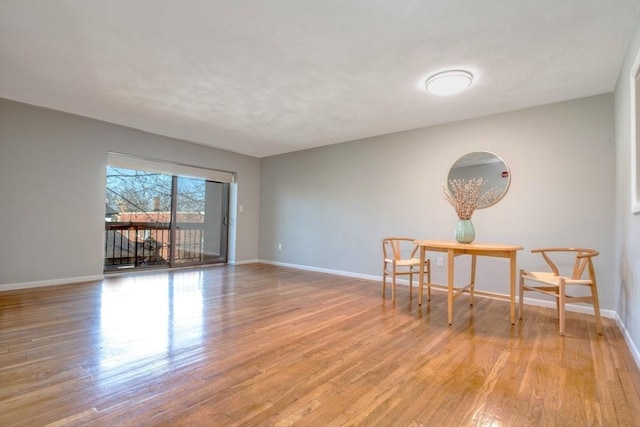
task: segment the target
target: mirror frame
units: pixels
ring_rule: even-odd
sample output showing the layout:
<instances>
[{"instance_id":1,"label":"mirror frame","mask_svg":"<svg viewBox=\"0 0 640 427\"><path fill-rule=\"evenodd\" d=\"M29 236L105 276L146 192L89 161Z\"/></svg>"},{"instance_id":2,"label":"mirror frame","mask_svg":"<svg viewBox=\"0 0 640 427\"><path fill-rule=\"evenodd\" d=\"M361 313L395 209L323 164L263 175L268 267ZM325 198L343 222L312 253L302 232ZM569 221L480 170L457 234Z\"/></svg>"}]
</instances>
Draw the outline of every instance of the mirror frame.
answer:
<instances>
[{"instance_id":1,"label":"mirror frame","mask_svg":"<svg viewBox=\"0 0 640 427\"><path fill-rule=\"evenodd\" d=\"M504 166L504 168L507 173L507 182L505 187L500 196L493 203L480 206L477 207L477 209L482 209L487 208L494 205L503 199L508 190L510 186L511 180L511 172L509 167L506 161L500 156L494 152L486 150L476 150L464 154L457 159L451 166L447 175L447 188L449 188L449 181L453 178L450 178L451 172L454 168L456 164L466 157L472 154L477 153L485 153L493 156L499 160Z\"/></svg>"}]
</instances>

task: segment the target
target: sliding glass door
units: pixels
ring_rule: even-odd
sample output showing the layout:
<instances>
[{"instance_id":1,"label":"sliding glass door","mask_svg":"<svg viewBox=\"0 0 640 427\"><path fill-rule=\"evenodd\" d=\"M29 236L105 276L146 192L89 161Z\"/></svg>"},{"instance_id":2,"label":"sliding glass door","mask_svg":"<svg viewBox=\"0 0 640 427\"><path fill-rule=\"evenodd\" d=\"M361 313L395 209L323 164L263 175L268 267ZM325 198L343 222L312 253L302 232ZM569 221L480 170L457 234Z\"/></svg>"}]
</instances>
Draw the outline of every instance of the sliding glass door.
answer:
<instances>
[{"instance_id":1,"label":"sliding glass door","mask_svg":"<svg viewBox=\"0 0 640 427\"><path fill-rule=\"evenodd\" d=\"M125 269L193 265L211 263L223 263L227 261L228 217L229 183L225 183L148 171L109 166L107 170L107 193L105 223L105 246L104 265L105 271L116 271Z\"/></svg>"},{"instance_id":2,"label":"sliding glass door","mask_svg":"<svg viewBox=\"0 0 640 427\"><path fill-rule=\"evenodd\" d=\"M226 262L228 227L228 192L229 184L184 177L175 177L176 199L176 214L175 229L173 233L175 242L173 256L175 263L180 265L204 263Z\"/></svg>"}]
</instances>

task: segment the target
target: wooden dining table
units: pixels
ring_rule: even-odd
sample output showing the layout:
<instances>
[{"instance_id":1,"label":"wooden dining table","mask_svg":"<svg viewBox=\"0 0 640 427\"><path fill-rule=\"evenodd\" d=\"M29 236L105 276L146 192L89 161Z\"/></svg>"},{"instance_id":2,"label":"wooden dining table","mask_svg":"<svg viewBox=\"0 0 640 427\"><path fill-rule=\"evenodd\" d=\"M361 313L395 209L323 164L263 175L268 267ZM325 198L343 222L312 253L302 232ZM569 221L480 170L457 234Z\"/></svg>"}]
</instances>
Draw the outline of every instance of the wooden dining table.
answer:
<instances>
[{"instance_id":1,"label":"wooden dining table","mask_svg":"<svg viewBox=\"0 0 640 427\"><path fill-rule=\"evenodd\" d=\"M515 324L515 312L517 251L522 250L522 246L490 243L460 243L456 241L430 240L417 240L413 242L420 248L419 297L420 306L423 298L424 268L427 251L447 253L447 284L442 286L446 286L448 297L448 324L453 325L453 302L456 297L468 291L470 295L470 304L473 305L476 270L476 258L479 256L505 258L510 259L509 280L510 308L510 318L511 324ZM471 255L471 275L469 284L459 287L454 287L454 276L455 258L461 255ZM433 282L428 285L438 285Z\"/></svg>"}]
</instances>

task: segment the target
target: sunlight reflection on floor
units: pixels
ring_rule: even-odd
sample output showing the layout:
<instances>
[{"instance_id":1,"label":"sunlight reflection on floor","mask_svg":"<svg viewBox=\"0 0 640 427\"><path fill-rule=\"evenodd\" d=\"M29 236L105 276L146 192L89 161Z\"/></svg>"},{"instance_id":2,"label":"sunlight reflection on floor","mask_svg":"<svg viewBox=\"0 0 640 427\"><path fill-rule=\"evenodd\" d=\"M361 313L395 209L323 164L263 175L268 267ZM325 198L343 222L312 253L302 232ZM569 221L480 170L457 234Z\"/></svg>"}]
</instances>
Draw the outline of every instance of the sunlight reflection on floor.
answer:
<instances>
[{"instance_id":1,"label":"sunlight reflection on floor","mask_svg":"<svg viewBox=\"0 0 640 427\"><path fill-rule=\"evenodd\" d=\"M100 370L108 370L139 362L150 357L157 361L158 357L169 358L172 352L189 347L199 347L203 340L203 291L201 271L188 272L167 272L118 278L106 282L103 288L100 310Z\"/></svg>"}]
</instances>

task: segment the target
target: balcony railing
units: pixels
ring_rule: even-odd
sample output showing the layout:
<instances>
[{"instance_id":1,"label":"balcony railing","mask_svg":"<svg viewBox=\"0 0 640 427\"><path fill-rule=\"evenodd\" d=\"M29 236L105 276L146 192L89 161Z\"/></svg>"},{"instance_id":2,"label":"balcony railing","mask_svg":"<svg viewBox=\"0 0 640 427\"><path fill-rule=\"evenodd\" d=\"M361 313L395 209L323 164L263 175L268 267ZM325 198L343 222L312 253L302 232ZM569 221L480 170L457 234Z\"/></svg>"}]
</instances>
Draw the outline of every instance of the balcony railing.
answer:
<instances>
[{"instance_id":1,"label":"balcony railing","mask_svg":"<svg viewBox=\"0 0 640 427\"><path fill-rule=\"evenodd\" d=\"M170 223L126 222L105 222L105 248L104 267L106 271L127 268L139 267L168 266L170 258L171 230ZM193 263L202 261L204 256L204 223L178 223L176 225L175 248L174 255L176 263Z\"/></svg>"}]
</instances>

